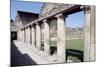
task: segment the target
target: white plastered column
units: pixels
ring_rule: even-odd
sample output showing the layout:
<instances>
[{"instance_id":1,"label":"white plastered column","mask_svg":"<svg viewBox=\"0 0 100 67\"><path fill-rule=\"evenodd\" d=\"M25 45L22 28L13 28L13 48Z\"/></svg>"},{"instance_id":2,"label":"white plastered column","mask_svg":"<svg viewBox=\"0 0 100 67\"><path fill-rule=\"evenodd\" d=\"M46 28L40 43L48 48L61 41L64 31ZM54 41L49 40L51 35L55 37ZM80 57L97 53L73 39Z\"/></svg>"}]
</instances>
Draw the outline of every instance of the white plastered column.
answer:
<instances>
[{"instance_id":1,"label":"white plastered column","mask_svg":"<svg viewBox=\"0 0 100 67\"><path fill-rule=\"evenodd\" d=\"M24 43L24 28L22 31L22 40Z\"/></svg>"},{"instance_id":2,"label":"white plastered column","mask_svg":"<svg viewBox=\"0 0 100 67\"><path fill-rule=\"evenodd\" d=\"M28 27L28 34L27 32L28 36L28 44L30 44L30 27Z\"/></svg>"},{"instance_id":3,"label":"white plastered column","mask_svg":"<svg viewBox=\"0 0 100 67\"><path fill-rule=\"evenodd\" d=\"M27 43L27 38L26 40L27 36L27 29L25 27L25 43Z\"/></svg>"},{"instance_id":4,"label":"white plastered column","mask_svg":"<svg viewBox=\"0 0 100 67\"><path fill-rule=\"evenodd\" d=\"M40 25L38 24L36 24L36 47L39 51L41 48L41 32Z\"/></svg>"},{"instance_id":5,"label":"white plastered column","mask_svg":"<svg viewBox=\"0 0 100 67\"><path fill-rule=\"evenodd\" d=\"M86 6L84 10L85 16L85 39L84 52L84 61L94 61L95 59L95 7L93 6Z\"/></svg>"},{"instance_id":6,"label":"white plastered column","mask_svg":"<svg viewBox=\"0 0 100 67\"><path fill-rule=\"evenodd\" d=\"M26 43L28 43L28 28L26 28Z\"/></svg>"},{"instance_id":7,"label":"white plastered column","mask_svg":"<svg viewBox=\"0 0 100 67\"><path fill-rule=\"evenodd\" d=\"M48 25L47 20L43 20L44 24L44 50L47 55L50 55L50 32L49 23Z\"/></svg>"},{"instance_id":8,"label":"white plastered column","mask_svg":"<svg viewBox=\"0 0 100 67\"><path fill-rule=\"evenodd\" d=\"M62 63L66 61L66 57L65 44L65 25L64 16L62 14L58 14L57 16L56 14L57 22L57 59L59 63Z\"/></svg>"},{"instance_id":9,"label":"white plastered column","mask_svg":"<svg viewBox=\"0 0 100 67\"><path fill-rule=\"evenodd\" d=\"M20 32L20 39L22 42L23 35L22 37L23 33L21 29Z\"/></svg>"},{"instance_id":10,"label":"white plastered column","mask_svg":"<svg viewBox=\"0 0 100 67\"><path fill-rule=\"evenodd\" d=\"M31 27L32 37L32 46L35 47L35 30L34 26Z\"/></svg>"}]
</instances>

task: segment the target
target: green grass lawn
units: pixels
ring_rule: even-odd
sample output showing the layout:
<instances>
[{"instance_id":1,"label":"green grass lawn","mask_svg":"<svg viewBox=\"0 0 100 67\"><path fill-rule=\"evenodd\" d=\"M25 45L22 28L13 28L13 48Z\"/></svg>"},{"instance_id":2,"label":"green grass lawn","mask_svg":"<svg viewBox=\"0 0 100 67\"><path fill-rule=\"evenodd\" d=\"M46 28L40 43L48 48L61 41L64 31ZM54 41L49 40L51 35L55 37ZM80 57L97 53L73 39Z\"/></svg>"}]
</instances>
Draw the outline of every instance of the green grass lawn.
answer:
<instances>
[{"instance_id":1,"label":"green grass lawn","mask_svg":"<svg viewBox=\"0 0 100 67\"><path fill-rule=\"evenodd\" d=\"M84 49L84 39L76 39L74 40L66 40L66 49L74 49L83 51ZM55 41L51 41L51 46L52 46L56 47L57 45L56 46L57 42Z\"/></svg>"},{"instance_id":2,"label":"green grass lawn","mask_svg":"<svg viewBox=\"0 0 100 67\"><path fill-rule=\"evenodd\" d=\"M66 40L66 48L69 49L81 50L82 52L84 49L84 40L82 39L76 39L74 40Z\"/></svg>"}]
</instances>

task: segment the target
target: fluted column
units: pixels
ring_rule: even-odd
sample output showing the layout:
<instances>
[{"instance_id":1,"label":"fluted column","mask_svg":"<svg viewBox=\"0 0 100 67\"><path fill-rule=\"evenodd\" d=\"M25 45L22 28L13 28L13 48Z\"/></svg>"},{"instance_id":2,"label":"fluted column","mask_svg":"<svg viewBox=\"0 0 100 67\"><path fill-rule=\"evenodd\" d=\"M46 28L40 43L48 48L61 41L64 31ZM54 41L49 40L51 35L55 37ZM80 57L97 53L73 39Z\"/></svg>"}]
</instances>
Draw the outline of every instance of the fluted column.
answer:
<instances>
[{"instance_id":1,"label":"fluted column","mask_svg":"<svg viewBox=\"0 0 100 67\"><path fill-rule=\"evenodd\" d=\"M20 30L20 38L22 42L22 30Z\"/></svg>"},{"instance_id":2,"label":"fluted column","mask_svg":"<svg viewBox=\"0 0 100 67\"><path fill-rule=\"evenodd\" d=\"M38 24L36 24L36 46L39 51L41 48L41 34L40 25Z\"/></svg>"},{"instance_id":3,"label":"fluted column","mask_svg":"<svg viewBox=\"0 0 100 67\"><path fill-rule=\"evenodd\" d=\"M22 40L24 43L24 28L22 31Z\"/></svg>"},{"instance_id":4,"label":"fluted column","mask_svg":"<svg viewBox=\"0 0 100 67\"><path fill-rule=\"evenodd\" d=\"M28 28L26 28L26 43L28 43Z\"/></svg>"},{"instance_id":5,"label":"fluted column","mask_svg":"<svg viewBox=\"0 0 100 67\"><path fill-rule=\"evenodd\" d=\"M64 16L62 14L58 14L57 16L56 14L57 22L57 59L59 63L62 63L66 61L66 57L65 46L65 27Z\"/></svg>"},{"instance_id":6,"label":"fluted column","mask_svg":"<svg viewBox=\"0 0 100 67\"><path fill-rule=\"evenodd\" d=\"M19 30L17 36L18 40L20 40L19 35Z\"/></svg>"},{"instance_id":7,"label":"fluted column","mask_svg":"<svg viewBox=\"0 0 100 67\"><path fill-rule=\"evenodd\" d=\"M28 44L30 44L30 27L28 27Z\"/></svg>"},{"instance_id":8,"label":"fluted column","mask_svg":"<svg viewBox=\"0 0 100 67\"><path fill-rule=\"evenodd\" d=\"M24 27L24 42L27 42L25 41L26 39L26 32Z\"/></svg>"},{"instance_id":9,"label":"fluted column","mask_svg":"<svg viewBox=\"0 0 100 67\"><path fill-rule=\"evenodd\" d=\"M25 43L27 43L27 38L26 40L27 36L27 29L25 27Z\"/></svg>"},{"instance_id":10,"label":"fluted column","mask_svg":"<svg viewBox=\"0 0 100 67\"><path fill-rule=\"evenodd\" d=\"M21 30L21 41L23 41L23 30Z\"/></svg>"},{"instance_id":11,"label":"fluted column","mask_svg":"<svg viewBox=\"0 0 100 67\"><path fill-rule=\"evenodd\" d=\"M44 50L47 55L50 55L50 32L49 23L48 25L47 20L43 20L44 24Z\"/></svg>"},{"instance_id":12,"label":"fluted column","mask_svg":"<svg viewBox=\"0 0 100 67\"><path fill-rule=\"evenodd\" d=\"M34 26L31 27L32 35L32 46L35 47L35 30Z\"/></svg>"},{"instance_id":13,"label":"fluted column","mask_svg":"<svg viewBox=\"0 0 100 67\"><path fill-rule=\"evenodd\" d=\"M95 7L93 6L85 6L84 12L85 16L85 39L84 52L84 61L94 61L95 59Z\"/></svg>"}]
</instances>

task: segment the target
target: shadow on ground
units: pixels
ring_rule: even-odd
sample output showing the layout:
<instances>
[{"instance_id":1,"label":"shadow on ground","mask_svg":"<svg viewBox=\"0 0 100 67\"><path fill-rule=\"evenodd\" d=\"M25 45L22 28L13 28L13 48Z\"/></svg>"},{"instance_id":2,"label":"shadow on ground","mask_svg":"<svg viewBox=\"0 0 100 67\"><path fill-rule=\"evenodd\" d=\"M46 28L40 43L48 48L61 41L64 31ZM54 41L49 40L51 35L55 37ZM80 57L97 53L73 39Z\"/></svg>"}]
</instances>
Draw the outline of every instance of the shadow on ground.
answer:
<instances>
[{"instance_id":1,"label":"shadow on ground","mask_svg":"<svg viewBox=\"0 0 100 67\"><path fill-rule=\"evenodd\" d=\"M72 56L78 58L82 63L83 61L83 51L72 49L66 49L66 62L68 58L68 56ZM51 55L55 54L53 53L57 51L57 47L50 47L51 52L50 53Z\"/></svg>"},{"instance_id":2,"label":"shadow on ground","mask_svg":"<svg viewBox=\"0 0 100 67\"><path fill-rule=\"evenodd\" d=\"M14 43L15 42L11 41L11 67L18 66L22 66L33 65L37 65L35 61L32 60L28 54L22 54L18 49Z\"/></svg>"}]
</instances>

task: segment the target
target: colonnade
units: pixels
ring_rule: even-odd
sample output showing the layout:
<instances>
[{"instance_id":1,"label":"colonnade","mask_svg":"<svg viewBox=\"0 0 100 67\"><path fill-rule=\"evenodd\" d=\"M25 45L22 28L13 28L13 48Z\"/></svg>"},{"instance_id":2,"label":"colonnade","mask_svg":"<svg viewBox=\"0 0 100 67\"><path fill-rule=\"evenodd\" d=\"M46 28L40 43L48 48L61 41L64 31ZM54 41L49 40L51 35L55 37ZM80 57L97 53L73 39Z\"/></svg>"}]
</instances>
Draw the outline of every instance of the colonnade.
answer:
<instances>
[{"instance_id":1,"label":"colonnade","mask_svg":"<svg viewBox=\"0 0 100 67\"><path fill-rule=\"evenodd\" d=\"M95 59L95 48L94 50L95 46L95 39L94 41L95 35L94 36L95 31L95 27L94 23L95 25L94 11L94 7L86 7L84 8L85 24L85 34L84 49L84 61L90 61ZM33 23L33 24L26 27L18 31L18 39L28 44L33 44L31 45L39 50L41 50L41 29L40 24L38 21L37 23ZM57 20L57 61L60 62L66 62L66 54L65 45L66 45L65 43L66 41L65 36L66 38L65 29L65 19L64 21L65 16L62 14L64 13L60 14L62 13L55 15L55 17ZM48 22L48 19L45 19L40 22L43 22L44 26L44 52L48 55L50 55L50 26ZM30 35L31 33L31 37Z\"/></svg>"}]
</instances>

